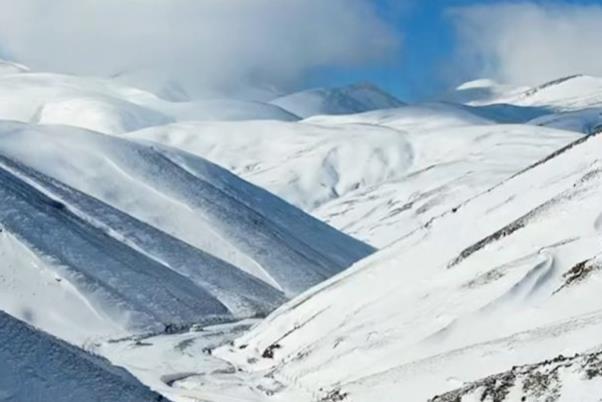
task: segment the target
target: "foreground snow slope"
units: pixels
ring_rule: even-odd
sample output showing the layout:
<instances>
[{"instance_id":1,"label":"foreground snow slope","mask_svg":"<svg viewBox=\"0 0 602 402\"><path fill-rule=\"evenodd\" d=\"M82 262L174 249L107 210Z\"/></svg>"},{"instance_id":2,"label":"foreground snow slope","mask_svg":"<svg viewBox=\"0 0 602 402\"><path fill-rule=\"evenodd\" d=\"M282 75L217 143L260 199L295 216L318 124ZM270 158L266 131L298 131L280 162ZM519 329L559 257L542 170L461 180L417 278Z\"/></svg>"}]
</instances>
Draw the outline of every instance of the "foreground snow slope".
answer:
<instances>
[{"instance_id":1,"label":"foreground snow slope","mask_svg":"<svg viewBox=\"0 0 602 402\"><path fill-rule=\"evenodd\" d=\"M326 89L328 88L322 88L307 90L283 96L269 102L303 118L319 115L332 115L349 114L365 112L373 110L395 108L403 105L403 103L391 95L370 84L358 84L345 87Z\"/></svg>"},{"instance_id":2,"label":"foreground snow slope","mask_svg":"<svg viewBox=\"0 0 602 402\"><path fill-rule=\"evenodd\" d=\"M601 276L600 266L602 234L602 135L581 138L536 164L433 219L392 246L359 263L355 267L300 296L280 309L229 348L220 350L221 355L250 371L269 371L271 376L287 383L336 399L343 394L348 401L422 401L485 376L508 370L513 366L538 362L562 354L566 356L596 350L601 343L598 335L602 329ZM507 400L518 401L516 394L510 394ZM588 381L578 375L575 381Z\"/></svg>"},{"instance_id":3,"label":"foreground snow slope","mask_svg":"<svg viewBox=\"0 0 602 402\"><path fill-rule=\"evenodd\" d=\"M264 122L181 123L152 128L129 134L129 138L145 139L186 150L207 158L231 170L252 182L270 190L343 231L378 247L386 245L470 196L491 186L565 144L579 137L577 133L520 125L497 125L460 108L443 104L431 104L344 116L324 116L312 118L300 123Z\"/></svg>"},{"instance_id":4,"label":"foreground snow slope","mask_svg":"<svg viewBox=\"0 0 602 402\"><path fill-rule=\"evenodd\" d=\"M0 400L38 402L48 401L63 402L83 401L146 402L166 400L141 384L125 370L114 367L106 360L96 357L56 339L23 323L0 311L0 362Z\"/></svg>"},{"instance_id":5,"label":"foreground snow slope","mask_svg":"<svg viewBox=\"0 0 602 402\"><path fill-rule=\"evenodd\" d=\"M146 145L74 128L33 126L5 122L0 125L0 195L3 201L0 208L0 253L4 255L0 269L0 298L3 308L60 336L78 341L95 335L161 330L167 325L183 326L217 319L222 320L263 315L282 303L284 295L293 295L331 276L372 252L371 248L336 231L268 193L201 159L170 149ZM88 326L80 326L83 317L90 317Z\"/></svg>"}]
</instances>

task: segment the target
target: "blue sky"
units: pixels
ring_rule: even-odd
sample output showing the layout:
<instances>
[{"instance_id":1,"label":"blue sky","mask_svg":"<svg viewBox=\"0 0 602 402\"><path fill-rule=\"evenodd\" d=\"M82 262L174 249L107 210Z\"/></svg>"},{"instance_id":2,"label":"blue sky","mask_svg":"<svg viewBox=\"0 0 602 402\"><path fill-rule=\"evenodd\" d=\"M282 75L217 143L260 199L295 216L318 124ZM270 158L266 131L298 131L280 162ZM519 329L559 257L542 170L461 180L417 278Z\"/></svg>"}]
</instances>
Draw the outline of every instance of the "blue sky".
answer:
<instances>
[{"instance_id":1,"label":"blue sky","mask_svg":"<svg viewBox=\"0 0 602 402\"><path fill-rule=\"evenodd\" d=\"M447 15L448 8L466 5L491 3L495 1L455 0L429 0L419 1L400 10L395 8L395 0L385 1L379 0L379 7L382 16L394 26L402 40L402 45L397 53L392 55L391 60L385 61L376 67L349 69L350 68L334 69L330 68L316 72L310 79L310 85L341 85L361 81L373 82L393 93L400 98L413 100L431 96L445 89L450 84L445 77L444 64L452 55L455 43L454 29Z\"/></svg>"},{"instance_id":2,"label":"blue sky","mask_svg":"<svg viewBox=\"0 0 602 402\"><path fill-rule=\"evenodd\" d=\"M399 51L392 55L391 60L372 67L332 69L332 68L317 71L308 78L308 85L341 85L361 81L373 82L393 93L400 98L408 100L422 100L437 95L459 81L481 77L459 76L457 71L450 71L450 66L457 44L456 34L452 21L449 17L449 10L453 8L476 5L496 5L513 3L507 0L421 0L408 2L403 0L377 0L380 13L396 30L404 42ZM602 0L536 0L532 1L513 1L522 5L526 3L547 6L556 4L572 6L602 5ZM405 7L399 7L400 3L405 3Z\"/></svg>"},{"instance_id":3,"label":"blue sky","mask_svg":"<svg viewBox=\"0 0 602 402\"><path fill-rule=\"evenodd\" d=\"M371 81L407 101L425 100L468 79L489 78L513 85L535 85L564 76L579 73L602 76L602 0L243 0L89 1L67 0L0 0L0 39L0 56L30 66L33 70L86 75L109 76L140 73L150 81L153 88L164 83L177 82L193 96L211 94L239 95L249 88L268 87L284 92L319 86L332 86ZM366 7L374 7L372 14L366 11Z\"/></svg>"}]
</instances>

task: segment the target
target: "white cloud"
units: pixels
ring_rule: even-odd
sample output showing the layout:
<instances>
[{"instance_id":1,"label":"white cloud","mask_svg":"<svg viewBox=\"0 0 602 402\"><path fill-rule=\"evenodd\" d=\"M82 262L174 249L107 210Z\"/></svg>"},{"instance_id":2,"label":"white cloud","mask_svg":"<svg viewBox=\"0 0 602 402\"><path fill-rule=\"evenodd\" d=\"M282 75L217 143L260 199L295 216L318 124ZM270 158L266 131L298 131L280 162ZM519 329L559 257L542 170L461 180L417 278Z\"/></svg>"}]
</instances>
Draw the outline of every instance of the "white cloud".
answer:
<instances>
[{"instance_id":1,"label":"white cloud","mask_svg":"<svg viewBox=\"0 0 602 402\"><path fill-rule=\"evenodd\" d=\"M6 56L40 70L100 75L108 75L135 69L143 70L199 87L226 87L251 80L277 85L292 84L311 68L323 66L360 64L377 60L385 56L397 46L395 34L376 14L369 0L0 0L0 48Z\"/></svg>"},{"instance_id":2,"label":"white cloud","mask_svg":"<svg viewBox=\"0 0 602 402\"><path fill-rule=\"evenodd\" d=\"M543 2L518 2L489 5L470 6L452 10L451 15L459 36L459 45L456 63L464 69L465 76L485 76L495 78L504 82L520 84L536 84L560 77L579 73L602 76L602 6L588 5L578 5L555 1Z\"/></svg>"}]
</instances>

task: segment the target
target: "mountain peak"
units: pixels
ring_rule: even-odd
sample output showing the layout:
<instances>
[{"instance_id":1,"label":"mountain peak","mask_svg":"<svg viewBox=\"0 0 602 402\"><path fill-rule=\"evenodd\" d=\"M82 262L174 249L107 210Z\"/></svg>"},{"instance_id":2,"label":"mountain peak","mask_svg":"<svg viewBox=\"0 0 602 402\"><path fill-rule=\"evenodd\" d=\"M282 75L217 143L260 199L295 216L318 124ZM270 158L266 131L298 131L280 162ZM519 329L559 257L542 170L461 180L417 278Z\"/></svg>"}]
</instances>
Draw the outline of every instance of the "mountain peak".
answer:
<instances>
[{"instance_id":1,"label":"mountain peak","mask_svg":"<svg viewBox=\"0 0 602 402\"><path fill-rule=\"evenodd\" d=\"M347 86L328 88L318 88L310 89L291 94L275 99L271 103L281 107L290 112L303 118L319 115L336 115L360 113L380 109L387 109L399 107L405 104L375 85L368 82L363 82Z\"/></svg>"}]
</instances>

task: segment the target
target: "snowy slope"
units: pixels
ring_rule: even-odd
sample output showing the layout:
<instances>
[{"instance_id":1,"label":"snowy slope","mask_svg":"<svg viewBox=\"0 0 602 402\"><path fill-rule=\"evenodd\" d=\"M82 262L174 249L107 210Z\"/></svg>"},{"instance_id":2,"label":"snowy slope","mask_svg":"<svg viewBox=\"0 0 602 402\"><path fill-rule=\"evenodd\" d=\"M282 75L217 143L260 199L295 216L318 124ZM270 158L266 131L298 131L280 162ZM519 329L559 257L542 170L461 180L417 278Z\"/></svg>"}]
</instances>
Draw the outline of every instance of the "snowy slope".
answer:
<instances>
[{"instance_id":1,"label":"snowy slope","mask_svg":"<svg viewBox=\"0 0 602 402\"><path fill-rule=\"evenodd\" d=\"M576 75L531 89L505 87L486 80L462 85L455 95L462 104L440 103L405 105L371 85L312 90L281 97L270 103L228 99L191 100L175 86L157 86L158 94L130 87L119 80L31 72L19 65L0 62L0 118L16 122L0 121L0 309L68 341L93 347L167 395L219 401L271 399L277 401L424 401L471 400L491 393L492 377L508 402L534 396L529 387L536 372L551 379L540 400L565 387L567 401L587 397L578 390L596 389L596 357L602 343L595 338L602 328L602 306L598 300L601 251L601 136L583 137L602 128L602 80ZM235 343L212 356L206 350L226 343L242 329L232 321L262 317L314 285L318 285L280 309ZM580 142L532 167L528 166L575 140ZM304 213L293 204L359 240L355 240ZM374 249L361 241L385 249L371 257ZM231 323L222 327L204 327L219 322Z\"/></svg>"},{"instance_id":2,"label":"snowy slope","mask_svg":"<svg viewBox=\"0 0 602 402\"><path fill-rule=\"evenodd\" d=\"M89 77L82 77L45 73L24 73L0 76L0 119L33 122L38 121L45 106L49 104L50 111L45 115L50 118L48 113L62 110L58 106L52 107L52 103L71 100L72 104L66 104L62 112L65 117L69 115L75 118L80 118L75 110L70 109L66 106L74 107L88 99L97 99L96 110L103 104L105 109L113 103L115 103L114 112L119 113L124 104L137 105L141 108L131 107L137 110L145 110L144 114L154 115L156 112L144 108L146 103L156 102L158 98L150 93L135 89L117 85L107 80ZM142 119L143 115L137 118Z\"/></svg>"},{"instance_id":3,"label":"snowy slope","mask_svg":"<svg viewBox=\"0 0 602 402\"><path fill-rule=\"evenodd\" d=\"M517 172L531 163L580 136L579 134L520 125L488 125L484 126L471 126L423 131L413 131L405 136L412 146L414 158L410 167L402 175L375 185L358 189L319 207L313 213L335 227L377 247L385 246L427 223L434 217Z\"/></svg>"},{"instance_id":4,"label":"snowy slope","mask_svg":"<svg viewBox=\"0 0 602 402\"><path fill-rule=\"evenodd\" d=\"M343 231L378 247L387 245L446 209L507 177L536 160L578 137L576 133L525 126L496 125L463 109L444 104L430 104L345 116L324 116L311 118L300 123L265 122L225 123L183 123L152 128L129 134L130 138L146 139L180 148L207 158L258 185L268 189Z\"/></svg>"},{"instance_id":5,"label":"snowy slope","mask_svg":"<svg viewBox=\"0 0 602 402\"><path fill-rule=\"evenodd\" d=\"M159 395L150 391L124 370L112 366L106 360L96 357L56 339L25 324L0 311L0 362L0 401L21 401L36 402L51 401L60 402L91 401L135 402L168 401Z\"/></svg>"},{"instance_id":6,"label":"snowy slope","mask_svg":"<svg viewBox=\"0 0 602 402\"><path fill-rule=\"evenodd\" d=\"M422 131L463 126L492 124L496 122L479 116L469 108L459 105L448 103L433 102L414 105L407 105L396 108L372 111L350 115L334 116L316 116L303 120L307 123L329 125L338 124L361 124L380 125L404 131Z\"/></svg>"},{"instance_id":7,"label":"snowy slope","mask_svg":"<svg viewBox=\"0 0 602 402\"><path fill-rule=\"evenodd\" d=\"M252 372L267 373L290 386L291 390L302 388L327 400L370 401L423 401L484 377L508 370L513 366L536 363L562 355L595 351L600 345L599 333L602 329L602 305L599 297L600 285L602 170L602 135L582 138L521 172L435 218L394 245L359 263L355 267L300 296L280 309L229 348L222 349L219 354ZM504 400L519 401L522 395L511 394ZM565 400L579 400L575 395L567 394Z\"/></svg>"},{"instance_id":8,"label":"snowy slope","mask_svg":"<svg viewBox=\"0 0 602 402\"><path fill-rule=\"evenodd\" d=\"M318 115L334 115L360 113L373 110L394 108L403 105L402 102L373 85L369 84L359 84L346 87L334 88L320 88L308 90L283 96L269 102L303 118Z\"/></svg>"},{"instance_id":9,"label":"snowy slope","mask_svg":"<svg viewBox=\"0 0 602 402\"><path fill-rule=\"evenodd\" d=\"M0 175L2 179L0 217L3 263L0 302L14 314L65 338L79 340L94 335L161 330L167 325L185 326L198 322L248 317L265 314L284 301L283 293L293 295L331 276L372 252L371 248L334 230L268 193L201 159L174 150L145 145L74 128L33 126L4 122L0 130ZM88 328L78 325L78 318L91 316Z\"/></svg>"}]
</instances>

